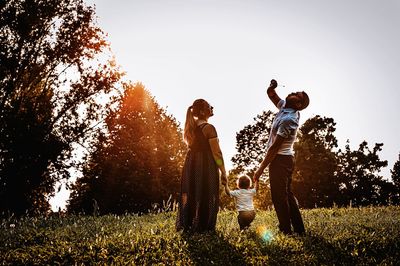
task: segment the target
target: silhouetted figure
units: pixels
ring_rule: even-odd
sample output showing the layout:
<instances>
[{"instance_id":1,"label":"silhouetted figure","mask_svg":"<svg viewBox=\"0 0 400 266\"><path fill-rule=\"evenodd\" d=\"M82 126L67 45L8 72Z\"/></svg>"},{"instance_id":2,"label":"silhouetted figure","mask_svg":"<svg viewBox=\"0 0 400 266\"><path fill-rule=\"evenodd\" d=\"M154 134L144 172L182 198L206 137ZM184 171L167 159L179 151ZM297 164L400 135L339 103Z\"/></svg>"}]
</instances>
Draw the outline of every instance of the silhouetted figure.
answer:
<instances>
[{"instance_id":1,"label":"silhouetted figure","mask_svg":"<svg viewBox=\"0 0 400 266\"><path fill-rule=\"evenodd\" d=\"M219 172L221 173L222 183L226 184L227 180L222 153L220 149L216 130L213 125L208 123L208 118L213 115L213 107L206 101L202 99L194 100L193 105L188 108L186 118L184 133L184 137L189 149L187 153L183 169L181 181L181 192L179 201L176 225L177 230L183 230L187 232L199 232L214 231L219 207Z\"/></svg>"},{"instance_id":2,"label":"silhouetted figure","mask_svg":"<svg viewBox=\"0 0 400 266\"><path fill-rule=\"evenodd\" d=\"M300 115L299 111L305 109L309 103L309 96L304 92L298 92L289 94L284 101L278 96L275 90L278 84L275 80L271 80L270 86L268 87L267 92L269 98L279 110L272 124L271 130L267 147L267 153L259 168L254 175L254 180L258 181L265 168L269 165L269 176L272 200L279 222L279 227L280 231L286 234L292 234L292 225L295 233L302 234L305 232L303 221L300 213L297 200L291 190L292 175L294 168L294 159L293 144L296 138Z\"/></svg>"}]
</instances>

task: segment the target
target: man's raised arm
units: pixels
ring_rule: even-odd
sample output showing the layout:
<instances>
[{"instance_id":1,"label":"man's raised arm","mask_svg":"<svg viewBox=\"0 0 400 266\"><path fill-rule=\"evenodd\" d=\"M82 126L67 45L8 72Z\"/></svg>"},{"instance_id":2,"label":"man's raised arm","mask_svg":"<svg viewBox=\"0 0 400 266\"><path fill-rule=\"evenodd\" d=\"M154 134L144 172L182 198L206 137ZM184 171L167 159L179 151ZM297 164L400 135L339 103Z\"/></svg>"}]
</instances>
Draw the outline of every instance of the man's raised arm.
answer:
<instances>
[{"instance_id":1,"label":"man's raised arm","mask_svg":"<svg viewBox=\"0 0 400 266\"><path fill-rule=\"evenodd\" d=\"M274 105L278 107L278 104L281 99L276 92L275 89L278 85L276 80L272 79L270 85L267 90L267 94L270 99L274 104Z\"/></svg>"}]
</instances>

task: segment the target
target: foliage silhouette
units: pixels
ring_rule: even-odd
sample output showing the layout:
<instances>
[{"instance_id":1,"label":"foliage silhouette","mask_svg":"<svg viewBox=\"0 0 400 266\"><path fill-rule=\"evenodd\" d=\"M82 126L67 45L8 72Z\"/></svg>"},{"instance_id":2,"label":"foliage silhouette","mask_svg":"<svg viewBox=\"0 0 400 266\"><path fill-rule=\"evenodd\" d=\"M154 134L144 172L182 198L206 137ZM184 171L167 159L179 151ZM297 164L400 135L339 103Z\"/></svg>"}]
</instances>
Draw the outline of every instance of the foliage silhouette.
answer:
<instances>
[{"instance_id":1,"label":"foliage silhouette","mask_svg":"<svg viewBox=\"0 0 400 266\"><path fill-rule=\"evenodd\" d=\"M339 162L338 167L337 177L340 183L340 196L338 200L338 205L346 205L361 206L382 204L387 206L392 190L392 184L379 175L381 168L387 166L387 160L381 161L377 152L382 150L383 143L376 143L372 151L368 147L368 143L364 140L359 146L358 150L351 151L348 141L344 151L339 150L338 155Z\"/></svg>"},{"instance_id":2,"label":"foliage silhouette","mask_svg":"<svg viewBox=\"0 0 400 266\"><path fill-rule=\"evenodd\" d=\"M116 109L109 112L106 121L106 131L100 134L99 138L87 160L82 176L73 187L73 191L68 206L68 211L91 213L95 211L94 204L98 206L100 213L146 212L153 207L152 203L158 204L158 207L171 196L172 200L176 198L179 191L179 184L181 169L186 149L178 123L161 108L142 84L125 84L125 91L119 100L119 105Z\"/></svg>"},{"instance_id":3,"label":"foliage silhouette","mask_svg":"<svg viewBox=\"0 0 400 266\"><path fill-rule=\"evenodd\" d=\"M305 121L299 129L296 142L294 146L296 161L293 177L293 191L299 201L300 206L304 208L325 207L331 207L335 205L346 206L351 205L358 206L387 204L397 202L398 195L393 183L389 182L379 175L381 168L387 166L387 161L379 159L379 153L384 145L378 143L370 150L366 141L361 143L358 150L352 151L348 143L343 151L338 149L337 140L334 134L336 124L333 119L317 115ZM235 166L230 175L236 179L237 175L246 174L252 175L266 155L266 147L273 118L273 113L269 111L257 116L254 123L244 127L237 135L237 154L231 159ZM269 175L267 170L262 179L258 198L256 198L256 204L258 208L268 208L271 204L268 182L265 182ZM221 201L225 207L232 208L233 204L224 196ZM233 179L230 185L235 186ZM395 173L393 181L397 180Z\"/></svg>"},{"instance_id":4,"label":"foliage silhouette","mask_svg":"<svg viewBox=\"0 0 400 266\"><path fill-rule=\"evenodd\" d=\"M392 170L391 171L391 175L392 181L394 185L394 194L392 198L392 202L397 205L400 204L400 153L398 159L395 163Z\"/></svg>"},{"instance_id":5,"label":"foliage silhouette","mask_svg":"<svg viewBox=\"0 0 400 266\"><path fill-rule=\"evenodd\" d=\"M233 162L234 169L234 173L251 173L255 172L260 164L264 158L267 150L267 144L272 123L274 118L274 114L270 111L264 111L262 114L258 115L254 118L254 123L246 126L240 131L236 134L236 148L238 153L230 160Z\"/></svg>"},{"instance_id":6,"label":"foliage silhouette","mask_svg":"<svg viewBox=\"0 0 400 266\"><path fill-rule=\"evenodd\" d=\"M234 155L231 160L233 163L233 169L229 175L229 184L231 189L236 189L236 180L239 175L249 175L251 178L264 158L266 153L269 134L275 114L270 111L265 111L256 116L253 123L244 127L243 129L236 134L236 144L237 154ZM267 182L268 172L266 169L264 176L263 174L260 179L259 190L254 200L255 208L266 209L273 205L272 203L269 186L269 182ZM221 199L222 206L231 209L234 207L233 200L224 194Z\"/></svg>"},{"instance_id":7,"label":"foliage silhouette","mask_svg":"<svg viewBox=\"0 0 400 266\"><path fill-rule=\"evenodd\" d=\"M334 150L337 146L337 140L334 134L336 124L332 118L322 117L317 115L307 120L300 128L298 132L297 140L294 146L295 152L295 158L296 162L293 177L293 191L299 201L300 206L307 208L311 208L316 206L325 207L332 206L339 193L339 184L335 177L335 173L337 169L337 161L336 154Z\"/></svg>"},{"instance_id":8,"label":"foliage silhouette","mask_svg":"<svg viewBox=\"0 0 400 266\"><path fill-rule=\"evenodd\" d=\"M44 212L49 210L48 197L54 194L56 182L69 177L68 169L74 143L81 143L90 136L92 127L102 116L102 104L98 102L98 96L111 93L120 78L121 74L113 64L96 60L96 56L106 52L108 47L102 32L94 23L94 9L84 4L83 0L12 0L0 2L0 125L0 208L0 212L12 212L18 215L27 212Z\"/></svg>"}]
</instances>

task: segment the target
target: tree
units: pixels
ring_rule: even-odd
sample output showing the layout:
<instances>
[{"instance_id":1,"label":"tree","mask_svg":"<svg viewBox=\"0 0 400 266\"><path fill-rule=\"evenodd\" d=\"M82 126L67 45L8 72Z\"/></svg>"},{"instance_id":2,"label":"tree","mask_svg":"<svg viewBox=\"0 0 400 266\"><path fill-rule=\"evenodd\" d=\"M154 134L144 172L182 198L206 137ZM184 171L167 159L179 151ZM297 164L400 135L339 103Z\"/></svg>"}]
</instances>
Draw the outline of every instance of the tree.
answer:
<instances>
[{"instance_id":1,"label":"tree","mask_svg":"<svg viewBox=\"0 0 400 266\"><path fill-rule=\"evenodd\" d=\"M101 134L93 151L87 160L87 164L84 169L83 176L74 186L68 206L68 210L78 212L82 211L89 213L95 211L94 206L98 206L100 213L146 212L155 203L160 204L171 196L173 200L177 198L180 188L179 183L182 166L186 149L178 123L161 108L141 83L135 84L126 84L124 93L120 100L120 106L115 110L110 112L106 120L106 132Z\"/></svg>"},{"instance_id":2,"label":"tree","mask_svg":"<svg viewBox=\"0 0 400 266\"><path fill-rule=\"evenodd\" d=\"M400 191L400 153L398 159L395 163L392 170L391 169L391 174L392 180L397 189L399 189Z\"/></svg>"},{"instance_id":3,"label":"tree","mask_svg":"<svg viewBox=\"0 0 400 266\"><path fill-rule=\"evenodd\" d=\"M358 151L351 151L348 144L345 151L337 150L337 140L334 134L336 129L334 119L318 116L309 119L300 127L294 147L296 164L293 176L293 189L301 207L312 208L316 206L330 207L335 204L345 206L351 204L356 205L381 204L387 205L393 197L394 186L379 175L381 168L387 166L387 161L380 160L378 152L382 149L383 144L376 144L372 151L368 147L367 142L361 143ZM235 176L246 174L252 175L255 170L264 158L266 153L266 147L273 118L273 114L269 111L255 117L255 123L247 126L237 134L237 143L236 147L238 152L232 159L234 168L231 174ZM268 183L264 189L260 189L262 199L266 199L264 207L268 207L270 203ZM267 180L267 172L262 181ZM392 180L399 180L396 176Z\"/></svg>"},{"instance_id":4,"label":"tree","mask_svg":"<svg viewBox=\"0 0 400 266\"><path fill-rule=\"evenodd\" d=\"M337 169L337 162L336 155L334 150L337 146L337 140L334 134L336 124L332 118L322 117L318 115L307 120L300 128L298 132L297 140L294 146L295 154L295 170L293 176L293 189L296 196L299 201L300 206L308 208L312 208L316 206L323 207L331 207L338 197L339 189L338 181L335 177L335 173Z\"/></svg>"},{"instance_id":5,"label":"tree","mask_svg":"<svg viewBox=\"0 0 400 266\"><path fill-rule=\"evenodd\" d=\"M235 177L231 184L232 189L236 187L236 178L241 175L248 175L252 177L253 174L257 169L265 157L267 150L267 145L270 131L275 114L270 111L264 111L262 114L258 115L254 118L255 123L245 126L236 136L236 145L237 153L231 160L233 163L233 169L230 175ZM260 179L260 188L257 196L255 200L255 205L259 208L265 209L272 205L272 203L269 186L269 182L267 182L268 174L263 174Z\"/></svg>"},{"instance_id":6,"label":"tree","mask_svg":"<svg viewBox=\"0 0 400 266\"><path fill-rule=\"evenodd\" d=\"M327 206L331 206L338 191L338 184L335 184L334 175L336 168L336 159L333 149L337 147L337 140L333 134L335 130L335 121L331 118L323 118L319 116L315 116L305 122L298 132L298 138L295 144L296 166L293 177L293 189L300 202L301 207ZM237 146L238 153L231 159L234 163L234 168L233 172L237 174L252 174L256 169L264 158L267 151L266 147L268 140L270 130L274 116L272 112L268 111L258 116L254 119L257 123L247 126L237 134ZM262 200L257 204L265 208L271 205L271 198L269 189L269 185L266 181L268 174L267 170L260 187L260 197Z\"/></svg>"},{"instance_id":7,"label":"tree","mask_svg":"<svg viewBox=\"0 0 400 266\"><path fill-rule=\"evenodd\" d=\"M260 164L264 158L267 150L267 145L270 131L274 115L271 111L265 111L254 119L255 123L246 126L240 131L236 135L236 148L238 153L231 159L233 163L235 173L251 173L255 172Z\"/></svg>"},{"instance_id":8,"label":"tree","mask_svg":"<svg viewBox=\"0 0 400 266\"><path fill-rule=\"evenodd\" d=\"M391 186L389 182L383 179L383 177L379 175L381 168L387 166L387 160L381 161L377 152L382 150L383 143L376 143L372 151L368 147L368 143L364 140L359 146L358 150L351 151L348 142L344 151L339 150L338 155L339 162L337 176L340 183L340 205L347 205L351 204L355 206L360 206L380 204L386 205L388 203Z\"/></svg>"},{"instance_id":9,"label":"tree","mask_svg":"<svg viewBox=\"0 0 400 266\"><path fill-rule=\"evenodd\" d=\"M392 170L391 171L391 176L394 187L393 196L393 203L397 205L400 204L400 153L398 159L395 163Z\"/></svg>"},{"instance_id":10,"label":"tree","mask_svg":"<svg viewBox=\"0 0 400 266\"><path fill-rule=\"evenodd\" d=\"M104 114L104 105L98 97L112 93L121 75L115 65L109 62L101 62L97 56L107 52L108 46L101 31L94 23L94 9L85 5L83 0L8 0L0 3L0 168L0 212L12 212L20 215L26 212L46 211L50 208L47 200L54 192L56 182L69 177L68 170L74 143L83 143L91 134L92 129Z\"/></svg>"}]
</instances>

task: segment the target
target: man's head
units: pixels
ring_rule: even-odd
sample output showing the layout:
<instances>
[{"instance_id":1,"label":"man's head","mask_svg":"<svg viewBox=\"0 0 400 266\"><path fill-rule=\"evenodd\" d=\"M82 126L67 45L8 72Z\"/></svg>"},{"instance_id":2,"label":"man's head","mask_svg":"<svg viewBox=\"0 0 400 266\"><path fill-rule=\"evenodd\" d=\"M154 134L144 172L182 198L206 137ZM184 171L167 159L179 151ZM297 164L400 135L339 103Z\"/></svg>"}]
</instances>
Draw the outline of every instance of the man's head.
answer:
<instances>
[{"instance_id":1,"label":"man's head","mask_svg":"<svg viewBox=\"0 0 400 266\"><path fill-rule=\"evenodd\" d=\"M309 104L309 98L307 94L303 91L301 92L294 92L289 94L286 98L286 103L285 107L292 108L299 111L305 109Z\"/></svg>"}]
</instances>

